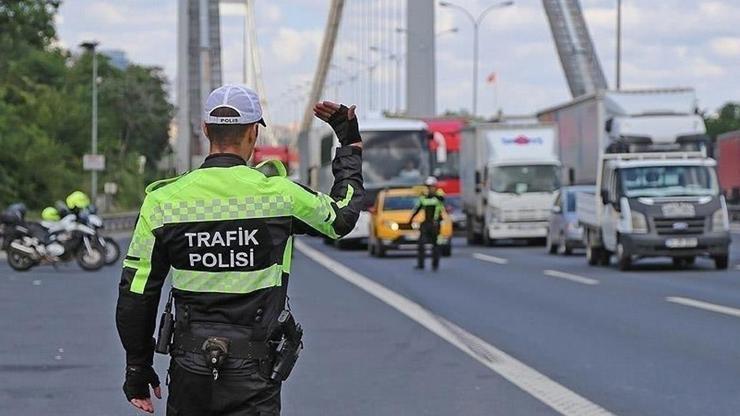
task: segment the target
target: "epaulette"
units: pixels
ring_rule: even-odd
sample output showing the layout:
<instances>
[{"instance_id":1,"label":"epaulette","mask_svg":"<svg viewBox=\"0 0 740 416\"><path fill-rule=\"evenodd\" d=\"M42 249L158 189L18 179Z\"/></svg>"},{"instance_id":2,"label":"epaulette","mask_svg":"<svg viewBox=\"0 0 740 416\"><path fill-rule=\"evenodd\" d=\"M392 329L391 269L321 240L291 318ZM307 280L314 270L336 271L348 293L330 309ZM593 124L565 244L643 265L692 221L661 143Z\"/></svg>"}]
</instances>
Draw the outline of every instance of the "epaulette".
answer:
<instances>
[{"instance_id":1,"label":"epaulette","mask_svg":"<svg viewBox=\"0 0 740 416\"><path fill-rule=\"evenodd\" d=\"M255 166L255 169L263 174L267 177L273 177L277 176L282 177L287 177L287 171L284 165L281 161L273 159L269 159L262 162Z\"/></svg>"},{"instance_id":2,"label":"epaulette","mask_svg":"<svg viewBox=\"0 0 740 416\"><path fill-rule=\"evenodd\" d=\"M184 176L189 172L184 173L175 177L158 180L148 185L145 189L145 193L148 194L158 189L175 182L176 181Z\"/></svg>"}]
</instances>

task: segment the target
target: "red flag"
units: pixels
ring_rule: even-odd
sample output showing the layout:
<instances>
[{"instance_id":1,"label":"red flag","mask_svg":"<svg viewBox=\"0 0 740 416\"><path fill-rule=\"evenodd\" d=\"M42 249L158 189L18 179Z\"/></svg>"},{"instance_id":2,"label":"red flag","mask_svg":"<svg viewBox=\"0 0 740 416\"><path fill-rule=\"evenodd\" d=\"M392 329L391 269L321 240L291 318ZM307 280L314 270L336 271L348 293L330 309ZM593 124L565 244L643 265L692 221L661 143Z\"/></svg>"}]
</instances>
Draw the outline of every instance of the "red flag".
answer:
<instances>
[{"instance_id":1,"label":"red flag","mask_svg":"<svg viewBox=\"0 0 740 416\"><path fill-rule=\"evenodd\" d=\"M496 72L492 72L492 73L488 75L486 79L487 83L492 84L494 84L495 83L497 79L497 75Z\"/></svg>"}]
</instances>

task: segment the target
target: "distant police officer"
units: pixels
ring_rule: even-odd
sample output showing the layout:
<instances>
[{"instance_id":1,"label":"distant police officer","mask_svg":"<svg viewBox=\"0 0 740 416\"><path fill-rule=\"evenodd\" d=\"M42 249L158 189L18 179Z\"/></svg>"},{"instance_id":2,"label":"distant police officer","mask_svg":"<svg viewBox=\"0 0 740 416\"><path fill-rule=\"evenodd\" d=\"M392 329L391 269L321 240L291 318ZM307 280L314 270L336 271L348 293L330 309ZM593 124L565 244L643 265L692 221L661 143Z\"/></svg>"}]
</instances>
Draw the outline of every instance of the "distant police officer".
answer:
<instances>
[{"instance_id":1,"label":"distant police officer","mask_svg":"<svg viewBox=\"0 0 740 416\"><path fill-rule=\"evenodd\" d=\"M200 168L179 177L149 185L123 268L115 321L126 353L124 393L134 407L152 413L154 409L150 396L150 386L156 398L161 398L160 381L152 366L155 343L153 336L160 295L167 273L171 273L172 293L160 325L160 339L156 341L157 352L170 351L168 415L279 415L281 382L289 373L301 346L300 331L286 307L288 278L291 267L293 235L305 233L338 238L353 229L359 215L363 194L361 139L353 108L322 101L314 107L315 116L331 124L340 142L332 165L335 181L329 195L313 192L278 174L285 169L273 169L268 175L247 166L258 136L259 125L264 125L259 97L245 86L227 85L212 91L205 104L203 129L210 142L210 154ZM172 297L175 304L174 335L163 334L162 328L171 328L168 317Z\"/></svg>"},{"instance_id":2,"label":"distant police officer","mask_svg":"<svg viewBox=\"0 0 740 416\"><path fill-rule=\"evenodd\" d=\"M439 265L440 253L437 242L440 229L440 224L442 213L444 209L443 200L443 192L437 188L437 178L430 176L425 180L426 192L420 196L417 202L416 208L411 217L410 222L422 211L424 212L424 219L420 226L420 235L418 241L417 260L417 264L416 268L423 269L424 267L426 252L426 245L431 243L432 249L432 269L436 271Z\"/></svg>"}]
</instances>

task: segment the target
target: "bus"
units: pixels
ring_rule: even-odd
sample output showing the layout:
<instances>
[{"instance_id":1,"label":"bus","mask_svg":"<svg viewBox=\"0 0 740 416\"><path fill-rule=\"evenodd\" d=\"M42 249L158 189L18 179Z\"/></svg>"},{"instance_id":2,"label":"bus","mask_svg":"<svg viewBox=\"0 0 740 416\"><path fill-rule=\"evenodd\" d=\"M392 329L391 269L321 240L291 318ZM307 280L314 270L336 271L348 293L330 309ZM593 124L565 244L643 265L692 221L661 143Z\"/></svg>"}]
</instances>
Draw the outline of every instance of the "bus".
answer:
<instances>
[{"instance_id":1,"label":"bus","mask_svg":"<svg viewBox=\"0 0 740 416\"><path fill-rule=\"evenodd\" d=\"M428 140L428 129L427 124L419 120L400 119L377 117L358 120L363 143L363 174L366 193L364 208L354 229L347 235L337 242L338 247L348 243L366 243L369 236L370 215L367 211L373 204L378 192L385 188L421 185L431 173L431 161ZM331 170L331 163L338 144L332 131L323 131L320 140L320 163L318 175L319 189L328 194L333 183L333 176Z\"/></svg>"},{"instance_id":2,"label":"bus","mask_svg":"<svg viewBox=\"0 0 740 416\"><path fill-rule=\"evenodd\" d=\"M461 133L466 124L463 119L451 118L433 118L424 120L428 126L430 134L429 144L431 159L432 173L438 180L438 186L444 191L446 208L457 230L465 228L466 218L462 209L459 164L460 166Z\"/></svg>"}]
</instances>

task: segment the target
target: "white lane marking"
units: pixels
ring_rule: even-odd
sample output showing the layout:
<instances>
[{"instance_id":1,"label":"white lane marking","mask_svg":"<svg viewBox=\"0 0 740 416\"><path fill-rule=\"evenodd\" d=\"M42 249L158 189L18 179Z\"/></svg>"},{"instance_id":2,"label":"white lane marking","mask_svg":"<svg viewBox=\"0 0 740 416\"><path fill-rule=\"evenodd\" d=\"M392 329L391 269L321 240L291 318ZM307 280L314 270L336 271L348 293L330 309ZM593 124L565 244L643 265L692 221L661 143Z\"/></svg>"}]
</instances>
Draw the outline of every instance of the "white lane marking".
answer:
<instances>
[{"instance_id":1,"label":"white lane marking","mask_svg":"<svg viewBox=\"0 0 740 416\"><path fill-rule=\"evenodd\" d=\"M674 303L692 307L736 317L740 317L740 309L730 307L711 303L682 297L666 297L666 301Z\"/></svg>"},{"instance_id":2,"label":"white lane marking","mask_svg":"<svg viewBox=\"0 0 740 416\"><path fill-rule=\"evenodd\" d=\"M600 283L599 281L594 279L570 273L554 270L550 270L548 269L543 272L546 276L559 278L564 279L578 283L589 285L595 285Z\"/></svg>"},{"instance_id":3,"label":"white lane marking","mask_svg":"<svg viewBox=\"0 0 740 416\"><path fill-rule=\"evenodd\" d=\"M473 253L471 257L476 258L476 259L493 263L503 265L508 263L508 259L503 258L489 255L481 253Z\"/></svg>"},{"instance_id":4,"label":"white lane marking","mask_svg":"<svg viewBox=\"0 0 740 416\"><path fill-rule=\"evenodd\" d=\"M512 383L561 414L569 416L609 416L610 412L563 386L467 331L441 317L436 315L414 302L343 265L297 239L294 245L300 252L348 282L353 284L397 310Z\"/></svg>"}]
</instances>

